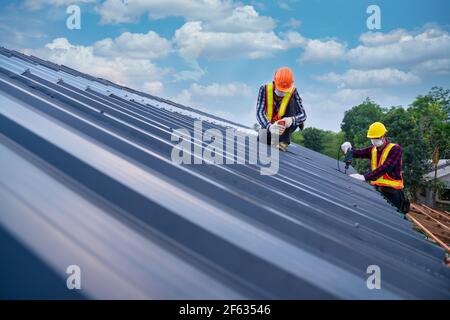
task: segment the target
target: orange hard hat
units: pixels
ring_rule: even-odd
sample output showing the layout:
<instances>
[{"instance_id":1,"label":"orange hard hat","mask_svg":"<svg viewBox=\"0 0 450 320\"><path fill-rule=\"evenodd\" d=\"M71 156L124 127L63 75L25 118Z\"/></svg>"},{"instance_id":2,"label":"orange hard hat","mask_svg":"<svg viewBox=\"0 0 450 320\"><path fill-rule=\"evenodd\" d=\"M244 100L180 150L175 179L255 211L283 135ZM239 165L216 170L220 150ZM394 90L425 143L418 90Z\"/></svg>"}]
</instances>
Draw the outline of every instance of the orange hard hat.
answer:
<instances>
[{"instance_id":1,"label":"orange hard hat","mask_svg":"<svg viewBox=\"0 0 450 320\"><path fill-rule=\"evenodd\" d=\"M294 81L294 75L291 69L287 67L282 67L277 70L276 71L274 75L274 81L276 89L283 92L287 92L293 87Z\"/></svg>"}]
</instances>

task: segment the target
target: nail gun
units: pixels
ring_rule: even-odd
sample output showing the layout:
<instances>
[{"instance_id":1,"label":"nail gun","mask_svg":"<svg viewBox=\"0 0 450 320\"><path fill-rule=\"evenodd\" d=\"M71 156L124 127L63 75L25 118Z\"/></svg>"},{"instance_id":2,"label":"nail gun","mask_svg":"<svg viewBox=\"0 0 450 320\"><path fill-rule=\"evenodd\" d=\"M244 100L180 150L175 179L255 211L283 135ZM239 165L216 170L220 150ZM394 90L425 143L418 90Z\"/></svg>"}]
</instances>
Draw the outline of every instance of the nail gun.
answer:
<instances>
[{"instance_id":1,"label":"nail gun","mask_svg":"<svg viewBox=\"0 0 450 320\"><path fill-rule=\"evenodd\" d=\"M353 150L351 149L349 149L346 154L344 159L345 165L346 163L345 168L345 174L352 162L353 156Z\"/></svg>"}]
</instances>

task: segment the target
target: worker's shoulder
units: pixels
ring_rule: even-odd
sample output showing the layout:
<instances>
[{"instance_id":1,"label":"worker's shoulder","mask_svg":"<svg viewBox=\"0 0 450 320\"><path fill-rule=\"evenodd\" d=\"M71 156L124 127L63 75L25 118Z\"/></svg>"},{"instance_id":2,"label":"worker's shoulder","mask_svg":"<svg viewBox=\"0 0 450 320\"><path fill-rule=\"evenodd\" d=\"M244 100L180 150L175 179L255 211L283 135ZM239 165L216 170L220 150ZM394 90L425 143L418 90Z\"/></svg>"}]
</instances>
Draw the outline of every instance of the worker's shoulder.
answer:
<instances>
[{"instance_id":1,"label":"worker's shoulder","mask_svg":"<svg viewBox=\"0 0 450 320\"><path fill-rule=\"evenodd\" d=\"M265 92L267 84L262 84L260 87L260 91L263 91L264 90Z\"/></svg>"},{"instance_id":2,"label":"worker's shoulder","mask_svg":"<svg viewBox=\"0 0 450 320\"><path fill-rule=\"evenodd\" d=\"M391 144L393 144L392 150L393 149L397 149L396 150L402 151L402 148L400 144L395 142L391 142Z\"/></svg>"},{"instance_id":3,"label":"worker's shoulder","mask_svg":"<svg viewBox=\"0 0 450 320\"><path fill-rule=\"evenodd\" d=\"M295 87L293 94L299 98L301 98L300 94L298 90L299 89Z\"/></svg>"}]
</instances>

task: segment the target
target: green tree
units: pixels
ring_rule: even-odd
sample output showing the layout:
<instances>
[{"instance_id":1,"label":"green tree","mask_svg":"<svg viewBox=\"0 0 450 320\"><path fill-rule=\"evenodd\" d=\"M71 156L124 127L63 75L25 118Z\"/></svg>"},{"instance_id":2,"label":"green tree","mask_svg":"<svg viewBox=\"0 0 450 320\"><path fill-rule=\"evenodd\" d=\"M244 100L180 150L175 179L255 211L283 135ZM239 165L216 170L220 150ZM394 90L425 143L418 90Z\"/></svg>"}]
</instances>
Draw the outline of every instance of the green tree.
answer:
<instances>
[{"instance_id":1,"label":"green tree","mask_svg":"<svg viewBox=\"0 0 450 320\"><path fill-rule=\"evenodd\" d=\"M384 109L377 104L372 101L367 97L366 100L361 104L350 109L351 110L346 111L343 119L341 124L341 128L344 133L345 139L352 142L356 146L361 147L367 144L366 132L368 128L373 122L380 121L383 114Z\"/></svg>"},{"instance_id":2,"label":"green tree","mask_svg":"<svg viewBox=\"0 0 450 320\"><path fill-rule=\"evenodd\" d=\"M413 199L418 190L425 185L423 175L430 170L429 162L430 156L429 150L423 136L423 133L417 124L411 109L406 110L401 107L392 107L384 114L381 120L387 127L388 131L388 136L392 142L397 143L403 148L403 174L406 190Z\"/></svg>"},{"instance_id":3,"label":"green tree","mask_svg":"<svg viewBox=\"0 0 450 320\"><path fill-rule=\"evenodd\" d=\"M306 128L302 131L302 135L304 139L303 145L307 148L311 149L318 152L322 152L324 144L324 131L320 129L309 127L307 128Z\"/></svg>"},{"instance_id":4,"label":"green tree","mask_svg":"<svg viewBox=\"0 0 450 320\"><path fill-rule=\"evenodd\" d=\"M338 152L340 149L341 144L345 141L343 132L336 133L332 131L327 131L324 133L323 142L323 148L321 152L322 153L330 157L335 158L337 157Z\"/></svg>"},{"instance_id":5,"label":"green tree","mask_svg":"<svg viewBox=\"0 0 450 320\"><path fill-rule=\"evenodd\" d=\"M304 138L302 132L299 130L293 133L291 138L292 142L296 143L303 146L304 144Z\"/></svg>"},{"instance_id":6,"label":"green tree","mask_svg":"<svg viewBox=\"0 0 450 320\"><path fill-rule=\"evenodd\" d=\"M430 161L433 150L438 146L441 158L450 156L450 124L448 114L448 110L450 103L450 91L435 87L426 95L417 97L407 110L401 107L392 107L388 109L381 108L369 99L346 112L341 126L345 139L351 142L355 148L369 145L366 135L369 125L377 120L384 123L388 130L388 136L392 141L400 144L403 149L403 173L406 187L412 197L420 189L428 183L422 177L431 169ZM369 171L369 161L355 159L354 166L361 174Z\"/></svg>"},{"instance_id":7,"label":"green tree","mask_svg":"<svg viewBox=\"0 0 450 320\"><path fill-rule=\"evenodd\" d=\"M443 110L447 115L447 119L450 119L450 90L448 89L444 89L441 87L433 87L428 94L434 102L438 103L442 106Z\"/></svg>"},{"instance_id":8,"label":"green tree","mask_svg":"<svg viewBox=\"0 0 450 320\"><path fill-rule=\"evenodd\" d=\"M356 106L345 112L341 127L345 140L351 142L354 147L358 148L367 147L370 143L367 138L367 131L372 122L381 121L385 109L381 108L378 104L367 98L362 104ZM370 168L369 162L363 159L355 159L353 162L353 167L359 172L363 173L367 172Z\"/></svg>"},{"instance_id":9,"label":"green tree","mask_svg":"<svg viewBox=\"0 0 450 320\"><path fill-rule=\"evenodd\" d=\"M350 141L355 148L368 147L370 143L366 136L368 128L373 122L380 121L384 123L388 130L388 136L392 142L399 143L403 150L403 174L407 191L413 199L417 191L429 183L423 180L423 175L431 170L430 160L435 147L439 148L440 158L450 158L450 91L434 86L427 95L416 97L408 109L401 107L382 108L377 104L368 98L359 105L355 106L346 112L341 125L342 132L336 133L315 128L307 128L301 132L294 132L292 140L313 150L320 152L334 158L337 154L337 150L344 141ZM370 170L369 160L355 159L353 165L358 172L364 173Z\"/></svg>"},{"instance_id":10,"label":"green tree","mask_svg":"<svg viewBox=\"0 0 450 320\"><path fill-rule=\"evenodd\" d=\"M343 132L336 133L332 131L326 131L316 128L307 128L302 131L293 132L292 141L299 144L316 151L331 157L336 158L340 146L344 140L344 136Z\"/></svg>"},{"instance_id":11,"label":"green tree","mask_svg":"<svg viewBox=\"0 0 450 320\"><path fill-rule=\"evenodd\" d=\"M448 120L448 115L447 111L449 104L448 90L444 90L441 88L433 88L426 96L418 96L411 106L409 110L414 118L414 121L423 135L423 137L427 143L427 152L432 153L435 148L438 148L442 159L450 155L449 145L450 141L450 124Z\"/></svg>"}]
</instances>

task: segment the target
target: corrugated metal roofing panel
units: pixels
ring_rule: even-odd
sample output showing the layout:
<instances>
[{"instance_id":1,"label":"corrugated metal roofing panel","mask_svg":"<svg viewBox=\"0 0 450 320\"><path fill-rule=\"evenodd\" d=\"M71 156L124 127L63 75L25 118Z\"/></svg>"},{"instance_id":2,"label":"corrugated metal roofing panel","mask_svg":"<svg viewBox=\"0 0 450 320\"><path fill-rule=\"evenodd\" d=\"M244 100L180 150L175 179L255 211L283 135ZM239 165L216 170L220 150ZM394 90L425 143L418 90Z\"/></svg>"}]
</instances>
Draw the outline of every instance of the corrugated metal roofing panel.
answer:
<instances>
[{"instance_id":1,"label":"corrugated metal roofing panel","mask_svg":"<svg viewBox=\"0 0 450 320\"><path fill-rule=\"evenodd\" d=\"M111 86L104 80L97 82L81 73L36 59L17 60L22 56L3 50L0 59L0 153L2 157L1 181L11 181L0 185L1 202L0 225L63 278L69 260L81 266L88 278L84 293L89 297L156 298L349 298L375 299L382 298L450 298L450 273L443 263L443 249L427 242L370 186L353 180L336 169L336 161L295 144L288 153L280 155L279 172L272 176L261 175L259 165L177 165L169 159L175 142L170 140L173 129L184 128L192 134L194 145L206 146L193 135L195 118L203 119L203 130L237 128L237 124L121 86ZM378 265L382 272L382 290L369 290L366 285L369 265Z\"/></svg>"}]
</instances>

